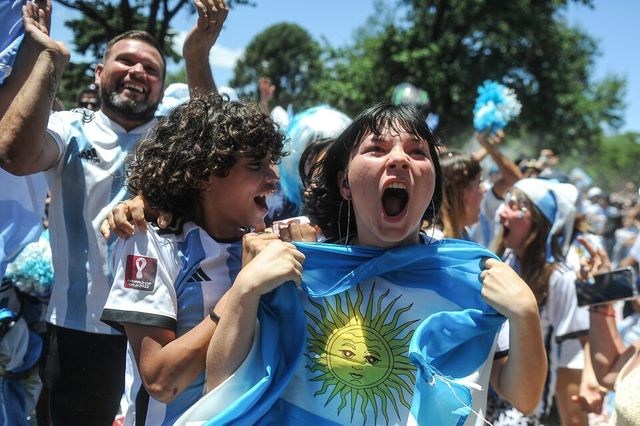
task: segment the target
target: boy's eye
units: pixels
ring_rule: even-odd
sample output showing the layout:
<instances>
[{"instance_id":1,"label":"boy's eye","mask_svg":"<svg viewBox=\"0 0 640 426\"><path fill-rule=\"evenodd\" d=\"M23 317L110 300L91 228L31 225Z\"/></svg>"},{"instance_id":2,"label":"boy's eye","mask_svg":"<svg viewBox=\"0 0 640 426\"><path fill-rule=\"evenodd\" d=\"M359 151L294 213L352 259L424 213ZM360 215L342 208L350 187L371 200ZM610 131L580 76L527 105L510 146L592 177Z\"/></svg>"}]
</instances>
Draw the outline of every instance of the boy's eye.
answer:
<instances>
[{"instance_id":1,"label":"boy's eye","mask_svg":"<svg viewBox=\"0 0 640 426\"><path fill-rule=\"evenodd\" d=\"M422 156L426 157L427 156L426 152L422 149L416 149L411 152L411 155Z\"/></svg>"},{"instance_id":2,"label":"boy's eye","mask_svg":"<svg viewBox=\"0 0 640 426\"><path fill-rule=\"evenodd\" d=\"M259 170L261 168L262 164L259 162L255 162L253 163L249 163L248 167L252 170Z\"/></svg>"}]
</instances>

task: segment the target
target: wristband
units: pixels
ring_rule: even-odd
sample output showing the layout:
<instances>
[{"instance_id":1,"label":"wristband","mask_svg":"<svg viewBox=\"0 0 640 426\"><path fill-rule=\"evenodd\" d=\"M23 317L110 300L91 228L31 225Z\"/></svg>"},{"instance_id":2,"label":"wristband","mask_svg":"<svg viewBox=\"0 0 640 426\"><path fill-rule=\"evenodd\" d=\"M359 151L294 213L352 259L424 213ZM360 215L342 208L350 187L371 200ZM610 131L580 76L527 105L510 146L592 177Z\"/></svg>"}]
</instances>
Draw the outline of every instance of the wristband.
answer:
<instances>
[{"instance_id":1,"label":"wristband","mask_svg":"<svg viewBox=\"0 0 640 426\"><path fill-rule=\"evenodd\" d=\"M214 312L215 306L215 305L211 307L209 312L209 316L211 320L212 321L217 325L220 319L220 317Z\"/></svg>"}]
</instances>

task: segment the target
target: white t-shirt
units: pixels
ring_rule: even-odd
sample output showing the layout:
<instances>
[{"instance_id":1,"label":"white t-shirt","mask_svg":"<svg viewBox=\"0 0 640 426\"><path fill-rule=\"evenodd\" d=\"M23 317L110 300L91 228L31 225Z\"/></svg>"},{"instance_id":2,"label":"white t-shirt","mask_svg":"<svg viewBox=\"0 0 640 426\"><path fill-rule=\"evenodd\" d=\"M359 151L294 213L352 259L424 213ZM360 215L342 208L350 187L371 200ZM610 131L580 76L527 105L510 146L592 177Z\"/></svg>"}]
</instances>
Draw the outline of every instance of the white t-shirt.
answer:
<instances>
[{"instance_id":1,"label":"white t-shirt","mask_svg":"<svg viewBox=\"0 0 640 426\"><path fill-rule=\"evenodd\" d=\"M99 234L99 227L101 222L117 203L129 197L124 187L123 162L128 153L133 149L140 138L155 124L153 120L128 132L99 111L94 113L87 109L52 113L49 119L48 133L58 145L61 154L54 166L45 172L51 193L49 217L52 254L55 273L55 282L47 313L47 321L58 326L94 333L115 334L115 330L100 321L100 317L112 280L110 266L107 262L116 236L107 241Z\"/></svg>"},{"instance_id":2,"label":"white t-shirt","mask_svg":"<svg viewBox=\"0 0 640 426\"><path fill-rule=\"evenodd\" d=\"M554 392L557 373L559 367L581 369L584 365L584 352L578 338L587 334L589 329L589 315L587 307L578 307L575 287L576 273L565 265L559 265L557 269L553 271L549 279L549 286L547 300L540 308L541 325L545 344L549 360L549 373L543 394L543 398L534 413L546 413L550 406ZM517 271L521 270L513 252L507 251L504 261Z\"/></svg>"},{"instance_id":3,"label":"white t-shirt","mask_svg":"<svg viewBox=\"0 0 640 426\"><path fill-rule=\"evenodd\" d=\"M636 260L636 262L640 263L640 237L636 237L634 243L629 251L629 256L634 257L632 258Z\"/></svg>"},{"instance_id":4,"label":"white t-shirt","mask_svg":"<svg viewBox=\"0 0 640 426\"><path fill-rule=\"evenodd\" d=\"M149 225L146 233L138 233L126 240L119 240L114 249L114 281L102 315L102 320L116 326L131 323L174 330L177 338L182 336L202 321L208 313L230 287L241 267L241 242L221 243L214 240L201 228L190 222L184 225L182 232L178 235L167 233L160 234L156 229ZM128 406L124 425L151 425L172 424L187 409L201 397L205 389L204 364L202 373L171 403L165 404L150 397L143 387L133 352L128 345L125 390ZM136 413L146 413L146 417L136 419Z\"/></svg>"}]
</instances>

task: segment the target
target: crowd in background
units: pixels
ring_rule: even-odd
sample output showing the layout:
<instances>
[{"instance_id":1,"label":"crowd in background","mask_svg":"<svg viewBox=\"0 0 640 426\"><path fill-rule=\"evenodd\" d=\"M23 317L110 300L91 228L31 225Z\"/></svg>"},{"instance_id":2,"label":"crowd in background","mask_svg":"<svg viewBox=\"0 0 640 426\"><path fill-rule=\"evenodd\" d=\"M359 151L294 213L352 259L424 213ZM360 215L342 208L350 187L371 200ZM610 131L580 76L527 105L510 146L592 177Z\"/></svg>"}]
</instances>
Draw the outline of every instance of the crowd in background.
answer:
<instances>
[{"instance_id":1,"label":"crowd in background","mask_svg":"<svg viewBox=\"0 0 640 426\"><path fill-rule=\"evenodd\" d=\"M48 36L51 2L26 4L18 19L24 22L24 41L13 48L15 73L0 79L0 116L2 277L0 292L0 424L40 424L182 424L191 418L219 418L200 407L219 405L214 398L234 394L227 379L244 374L243 366L255 357L256 341L269 328L268 312L295 315L270 298L286 281L303 282L316 249L290 243L323 241L338 246L368 246L392 250L415 236L415 245L435 247L452 239L478 243L460 249L494 258L473 272L486 287L474 308L498 313L507 323L490 329L491 339L475 376L469 401L462 403L472 424L640 424L640 298L583 306L578 303L576 283L591 283L598 275L627 266L637 272L640 261L640 189L632 177L609 194L594 184L582 170L567 171L552 146L531 157L510 158L503 148L510 138L505 125L478 130L469 151L452 150L438 136L438 121L425 90L406 84L394 91L391 99L351 118L325 104L292 113L270 101L277 89L265 76L259 80L259 101L239 99L233 88L216 88L206 61L228 11L224 0L197 3L198 20L184 47L188 84L164 87L165 59L155 42L142 32L127 33L110 41L94 84L78 90L77 105L65 110L50 89L68 61L68 51ZM396 180L381 193L384 220L415 212L418 227L401 235L376 231L367 181L377 159L389 159L384 170L411 170L412 182ZM300 296L310 321L307 339L321 342L321 328L354 306L353 320L374 293L358 283L346 291L345 307L335 293L323 293L323 301L335 296L335 305ZM396 390L400 407L377 409L388 394L358 393L351 388L351 418L366 423L395 423L397 418L427 419ZM337 380L326 403L338 407L335 419L345 420L347 399ZM301 388L283 385L281 409L288 413ZM403 296L396 284L380 280L376 285ZM378 316L386 294L377 288ZM310 376L293 371L294 384ZM199 291L214 280L222 287ZM368 352L366 363L375 364L377 355ZM340 349L345 358L356 356L353 350ZM414 385L397 377L397 387ZM310 349L305 358L322 357ZM411 306L421 304L420 292ZM323 369L319 362L306 369Z\"/></svg>"}]
</instances>

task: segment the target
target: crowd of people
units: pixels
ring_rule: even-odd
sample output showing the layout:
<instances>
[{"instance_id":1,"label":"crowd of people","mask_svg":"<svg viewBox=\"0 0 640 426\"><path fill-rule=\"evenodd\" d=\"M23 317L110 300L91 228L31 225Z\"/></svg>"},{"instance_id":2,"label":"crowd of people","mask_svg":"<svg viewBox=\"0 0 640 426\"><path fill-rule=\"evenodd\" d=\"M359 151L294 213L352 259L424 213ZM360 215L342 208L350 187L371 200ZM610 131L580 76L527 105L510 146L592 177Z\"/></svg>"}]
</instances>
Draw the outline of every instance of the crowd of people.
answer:
<instances>
[{"instance_id":1,"label":"crowd of people","mask_svg":"<svg viewBox=\"0 0 640 426\"><path fill-rule=\"evenodd\" d=\"M620 267L636 271L640 260L640 200L633 181L609 196L579 175L563 175L559 158L547 148L536 158L510 159L501 148L508 133L501 127L478 132L475 152L449 150L435 131L438 120L425 91L407 84L395 89L391 101L370 106L352 118L324 104L291 116L270 102L277 89L266 76L258 82L260 101L239 100L231 88L217 89L207 60L229 11L225 0L196 0L197 20L183 47L188 86L177 88L163 101L166 59L155 38L143 31L130 31L111 39L96 70L95 83L78 91L77 108L66 110L56 99L56 90L70 56L66 47L50 37L51 0L13 5L6 15L23 31L2 41L8 71L0 74L0 174L2 183L0 237L0 424L27 425L30 418L42 425L302 424L537 425L640 425L640 298L579 303L578 290Z\"/></svg>"}]
</instances>

